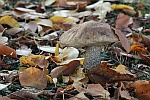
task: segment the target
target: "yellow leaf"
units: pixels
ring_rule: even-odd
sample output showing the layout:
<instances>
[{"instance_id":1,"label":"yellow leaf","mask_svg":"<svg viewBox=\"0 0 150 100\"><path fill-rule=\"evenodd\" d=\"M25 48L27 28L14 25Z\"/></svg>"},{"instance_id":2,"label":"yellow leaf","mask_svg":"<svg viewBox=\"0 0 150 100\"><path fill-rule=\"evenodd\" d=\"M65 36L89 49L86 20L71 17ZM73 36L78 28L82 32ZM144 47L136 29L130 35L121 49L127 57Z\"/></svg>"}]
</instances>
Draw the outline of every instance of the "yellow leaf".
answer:
<instances>
[{"instance_id":1,"label":"yellow leaf","mask_svg":"<svg viewBox=\"0 0 150 100\"><path fill-rule=\"evenodd\" d=\"M49 73L49 70L48 69L44 67L43 70L46 75L50 74Z\"/></svg>"},{"instance_id":2,"label":"yellow leaf","mask_svg":"<svg viewBox=\"0 0 150 100\"><path fill-rule=\"evenodd\" d=\"M129 74L133 74L127 70L126 70L124 65L121 64L117 66L115 70L122 73Z\"/></svg>"},{"instance_id":3,"label":"yellow leaf","mask_svg":"<svg viewBox=\"0 0 150 100\"><path fill-rule=\"evenodd\" d=\"M33 59L29 56L24 56L20 57L19 61L20 59L20 64L28 64L32 66L35 66L36 65L34 61L31 60Z\"/></svg>"},{"instance_id":4,"label":"yellow leaf","mask_svg":"<svg viewBox=\"0 0 150 100\"><path fill-rule=\"evenodd\" d=\"M53 83L54 83L52 78L48 75L46 75L47 81Z\"/></svg>"},{"instance_id":5,"label":"yellow leaf","mask_svg":"<svg viewBox=\"0 0 150 100\"><path fill-rule=\"evenodd\" d=\"M17 21L11 16L6 15L6 16L1 17L0 20L0 24L6 24L14 28L19 28L19 25Z\"/></svg>"},{"instance_id":6,"label":"yellow leaf","mask_svg":"<svg viewBox=\"0 0 150 100\"><path fill-rule=\"evenodd\" d=\"M74 23L74 21L73 20L69 18L65 18L60 16L54 16L49 19L54 23L60 23L69 22Z\"/></svg>"},{"instance_id":7,"label":"yellow leaf","mask_svg":"<svg viewBox=\"0 0 150 100\"><path fill-rule=\"evenodd\" d=\"M26 67L20 67L18 71L19 72L21 72L25 70L26 69L28 68Z\"/></svg>"},{"instance_id":8,"label":"yellow leaf","mask_svg":"<svg viewBox=\"0 0 150 100\"><path fill-rule=\"evenodd\" d=\"M58 56L59 54L59 43L57 43L56 46L55 52L55 56Z\"/></svg>"},{"instance_id":9,"label":"yellow leaf","mask_svg":"<svg viewBox=\"0 0 150 100\"><path fill-rule=\"evenodd\" d=\"M122 4L113 4L111 5L112 9L121 9L124 10L122 9L134 10L134 8L133 7Z\"/></svg>"}]
</instances>

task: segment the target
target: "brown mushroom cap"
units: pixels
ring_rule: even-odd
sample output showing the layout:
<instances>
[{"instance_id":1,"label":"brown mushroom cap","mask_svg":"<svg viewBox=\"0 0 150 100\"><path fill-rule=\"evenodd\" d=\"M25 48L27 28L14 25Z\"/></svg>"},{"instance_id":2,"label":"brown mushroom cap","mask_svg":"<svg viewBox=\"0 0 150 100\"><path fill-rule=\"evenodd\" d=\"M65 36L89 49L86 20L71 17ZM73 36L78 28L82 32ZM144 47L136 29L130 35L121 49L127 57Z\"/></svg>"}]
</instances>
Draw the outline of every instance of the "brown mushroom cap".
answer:
<instances>
[{"instance_id":1,"label":"brown mushroom cap","mask_svg":"<svg viewBox=\"0 0 150 100\"><path fill-rule=\"evenodd\" d=\"M82 47L87 46L99 45L103 45L108 44L114 42L118 40L115 35L111 29L109 24L105 23L102 23L93 21L90 21L80 24L79 25L74 27L67 31L63 34L60 36L59 41L61 45L66 46Z\"/></svg>"}]
</instances>

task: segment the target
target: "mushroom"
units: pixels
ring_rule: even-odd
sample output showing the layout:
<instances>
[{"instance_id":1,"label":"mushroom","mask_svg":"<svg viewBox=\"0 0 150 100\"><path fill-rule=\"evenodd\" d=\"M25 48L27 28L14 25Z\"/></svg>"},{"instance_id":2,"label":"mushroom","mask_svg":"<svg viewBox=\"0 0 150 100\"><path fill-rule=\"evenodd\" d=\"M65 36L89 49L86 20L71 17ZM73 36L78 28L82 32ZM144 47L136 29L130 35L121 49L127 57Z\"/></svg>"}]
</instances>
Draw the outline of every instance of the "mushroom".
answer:
<instances>
[{"instance_id":1,"label":"mushroom","mask_svg":"<svg viewBox=\"0 0 150 100\"><path fill-rule=\"evenodd\" d=\"M100 46L104 45L109 44L118 40L117 38L111 29L109 24L105 23L103 23L92 21L87 21L89 22L85 22L81 24L72 28L62 34L59 39L59 43L63 46L83 47L85 47L86 50L85 55L85 60L83 64L83 67L89 70L90 69L100 64L101 60L100 53L101 53Z\"/></svg>"}]
</instances>

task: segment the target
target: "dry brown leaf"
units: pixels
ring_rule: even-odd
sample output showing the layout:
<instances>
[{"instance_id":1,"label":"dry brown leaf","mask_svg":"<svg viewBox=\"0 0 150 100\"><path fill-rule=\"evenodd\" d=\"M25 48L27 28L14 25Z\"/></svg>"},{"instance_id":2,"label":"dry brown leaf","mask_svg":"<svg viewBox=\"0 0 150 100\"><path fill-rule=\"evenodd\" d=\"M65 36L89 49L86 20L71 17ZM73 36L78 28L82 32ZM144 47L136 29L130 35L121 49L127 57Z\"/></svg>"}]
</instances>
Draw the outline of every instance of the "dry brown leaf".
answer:
<instances>
[{"instance_id":1,"label":"dry brown leaf","mask_svg":"<svg viewBox=\"0 0 150 100\"><path fill-rule=\"evenodd\" d=\"M140 85L138 88L137 87L135 92L136 94L140 99L141 100L150 100L150 84L144 84Z\"/></svg>"},{"instance_id":2,"label":"dry brown leaf","mask_svg":"<svg viewBox=\"0 0 150 100\"><path fill-rule=\"evenodd\" d=\"M17 100L27 100L36 99L38 95L42 94L42 91L34 90L27 89L23 89L12 93L8 95L9 98Z\"/></svg>"},{"instance_id":3,"label":"dry brown leaf","mask_svg":"<svg viewBox=\"0 0 150 100\"><path fill-rule=\"evenodd\" d=\"M117 72L116 71L111 69L107 67L107 63L106 62L102 62L99 66L94 67L89 71L88 75L91 81L97 83L103 84L107 82L122 81L131 81L135 80L135 76L134 76L130 74L125 74Z\"/></svg>"},{"instance_id":4,"label":"dry brown leaf","mask_svg":"<svg viewBox=\"0 0 150 100\"><path fill-rule=\"evenodd\" d=\"M146 46L150 46L150 37L146 36L142 34L140 34L140 38L142 39L141 42Z\"/></svg>"},{"instance_id":5,"label":"dry brown leaf","mask_svg":"<svg viewBox=\"0 0 150 100\"><path fill-rule=\"evenodd\" d=\"M138 80L133 83L128 86L130 87L137 88L141 86L143 84L149 84L150 82L146 80Z\"/></svg>"},{"instance_id":6,"label":"dry brown leaf","mask_svg":"<svg viewBox=\"0 0 150 100\"><path fill-rule=\"evenodd\" d=\"M121 81L119 88L118 87L115 91L114 97L117 99L125 98L125 99L130 100L131 100L132 97L129 95L128 91L124 89L124 85ZM120 98L120 97L121 97L122 98Z\"/></svg>"},{"instance_id":7,"label":"dry brown leaf","mask_svg":"<svg viewBox=\"0 0 150 100\"><path fill-rule=\"evenodd\" d=\"M33 62L37 65L39 66L37 67L43 68L47 68L49 66L49 62L46 58L46 56L40 55L33 55L35 56L31 56Z\"/></svg>"},{"instance_id":8,"label":"dry brown leaf","mask_svg":"<svg viewBox=\"0 0 150 100\"><path fill-rule=\"evenodd\" d=\"M150 61L150 57L148 57L148 56L141 53L139 53L139 55L141 58L142 59L149 63Z\"/></svg>"},{"instance_id":9,"label":"dry brown leaf","mask_svg":"<svg viewBox=\"0 0 150 100\"><path fill-rule=\"evenodd\" d=\"M82 86L83 84L81 82L77 81L78 82L74 82L73 85L77 90L77 91L81 93L81 92L86 93L90 93L91 95L97 97L95 96L100 96L102 100L103 97L104 98L109 100L110 99L109 95L111 94L106 90L99 84L89 84L87 85L87 89Z\"/></svg>"},{"instance_id":10,"label":"dry brown leaf","mask_svg":"<svg viewBox=\"0 0 150 100\"><path fill-rule=\"evenodd\" d=\"M128 28L129 26L129 25L133 24L133 18L128 16L129 15L119 14L117 19L116 22L115 28L119 29L124 28Z\"/></svg>"},{"instance_id":11,"label":"dry brown leaf","mask_svg":"<svg viewBox=\"0 0 150 100\"><path fill-rule=\"evenodd\" d=\"M73 74L77 67L79 67L80 63L81 62L77 60L73 60L75 61L72 61L65 66L68 68L63 71L63 75L69 75Z\"/></svg>"},{"instance_id":12,"label":"dry brown leaf","mask_svg":"<svg viewBox=\"0 0 150 100\"><path fill-rule=\"evenodd\" d=\"M92 95L93 96L102 96L102 98L109 99L110 99L109 95L111 94L106 90L99 84L88 84L87 87L86 91Z\"/></svg>"},{"instance_id":13,"label":"dry brown leaf","mask_svg":"<svg viewBox=\"0 0 150 100\"><path fill-rule=\"evenodd\" d=\"M120 29L114 28L112 29L114 30L116 35L118 36L122 46L126 51L128 54L130 51L130 43L126 37L124 33L122 33Z\"/></svg>"},{"instance_id":14,"label":"dry brown leaf","mask_svg":"<svg viewBox=\"0 0 150 100\"><path fill-rule=\"evenodd\" d=\"M50 74L52 77L53 78L58 78L61 74L65 75L69 75L73 74L73 73L80 64L81 63L77 60L73 60L75 61L72 61L66 65L64 66L57 67L52 70Z\"/></svg>"},{"instance_id":15,"label":"dry brown leaf","mask_svg":"<svg viewBox=\"0 0 150 100\"><path fill-rule=\"evenodd\" d=\"M80 68L76 70L70 77L74 82L77 82L82 80L86 78L87 77L85 73L83 72L83 68ZM84 82L83 81L83 83L84 83Z\"/></svg>"},{"instance_id":16,"label":"dry brown leaf","mask_svg":"<svg viewBox=\"0 0 150 100\"><path fill-rule=\"evenodd\" d=\"M10 35L14 35L24 30L22 29L24 28L11 28L7 30L6 29L6 33Z\"/></svg>"},{"instance_id":17,"label":"dry brown leaf","mask_svg":"<svg viewBox=\"0 0 150 100\"><path fill-rule=\"evenodd\" d=\"M10 99L9 97L5 96L0 96L0 100L17 100L15 99Z\"/></svg>"},{"instance_id":18,"label":"dry brown leaf","mask_svg":"<svg viewBox=\"0 0 150 100\"><path fill-rule=\"evenodd\" d=\"M37 88L42 89L46 88L47 84L47 81L45 73L40 69L33 67L31 67L24 70L24 71L19 73L19 80L22 86L31 86Z\"/></svg>"},{"instance_id":19,"label":"dry brown leaf","mask_svg":"<svg viewBox=\"0 0 150 100\"><path fill-rule=\"evenodd\" d=\"M38 27L38 26L37 22L33 21L29 21L31 22L27 23L24 25L23 26L25 30L30 30L30 31L35 33Z\"/></svg>"},{"instance_id":20,"label":"dry brown leaf","mask_svg":"<svg viewBox=\"0 0 150 100\"><path fill-rule=\"evenodd\" d=\"M86 7L89 1L90 0L80 0L82 1L78 0L71 0L67 1L68 6L71 6L72 9L81 9Z\"/></svg>"},{"instance_id":21,"label":"dry brown leaf","mask_svg":"<svg viewBox=\"0 0 150 100\"><path fill-rule=\"evenodd\" d=\"M8 46L4 45L0 45L0 55L5 55L11 57L17 58L17 55L15 50Z\"/></svg>"},{"instance_id":22,"label":"dry brown leaf","mask_svg":"<svg viewBox=\"0 0 150 100\"><path fill-rule=\"evenodd\" d=\"M80 92L79 94L75 95L75 96L68 99L69 100L81 100L79 99L84 100L91 100L85 96L84 93L85 92Z\"/></svg>"}]
</instances>

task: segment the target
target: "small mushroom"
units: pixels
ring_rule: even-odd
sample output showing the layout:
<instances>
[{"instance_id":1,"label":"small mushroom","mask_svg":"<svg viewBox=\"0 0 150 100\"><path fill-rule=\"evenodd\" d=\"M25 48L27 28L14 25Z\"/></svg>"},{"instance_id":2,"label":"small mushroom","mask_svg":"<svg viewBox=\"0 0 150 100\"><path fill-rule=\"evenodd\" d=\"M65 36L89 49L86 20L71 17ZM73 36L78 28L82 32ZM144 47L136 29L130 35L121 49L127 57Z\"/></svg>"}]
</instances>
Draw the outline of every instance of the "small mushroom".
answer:
<instances>
[{"instance_id":1,"label":"small mushroom","mask_svg":"<svg viewBox=\"0 0 150 100\"><path fill-rule=\"evenodd\" d=\"M111 29L109 24L105 23L103 23L92 21L87 21L89 22L85 22L74 27L62 34L59 39L59 43L64 46L82 47L85 47L86 51L85 56L85 60L83 64L83 67L89 70L90 69L100 64L101 60L100 53L101 53L100 46L104 45L109 44L118 40L117 38Z\"/></svg>"}]
</instances>

